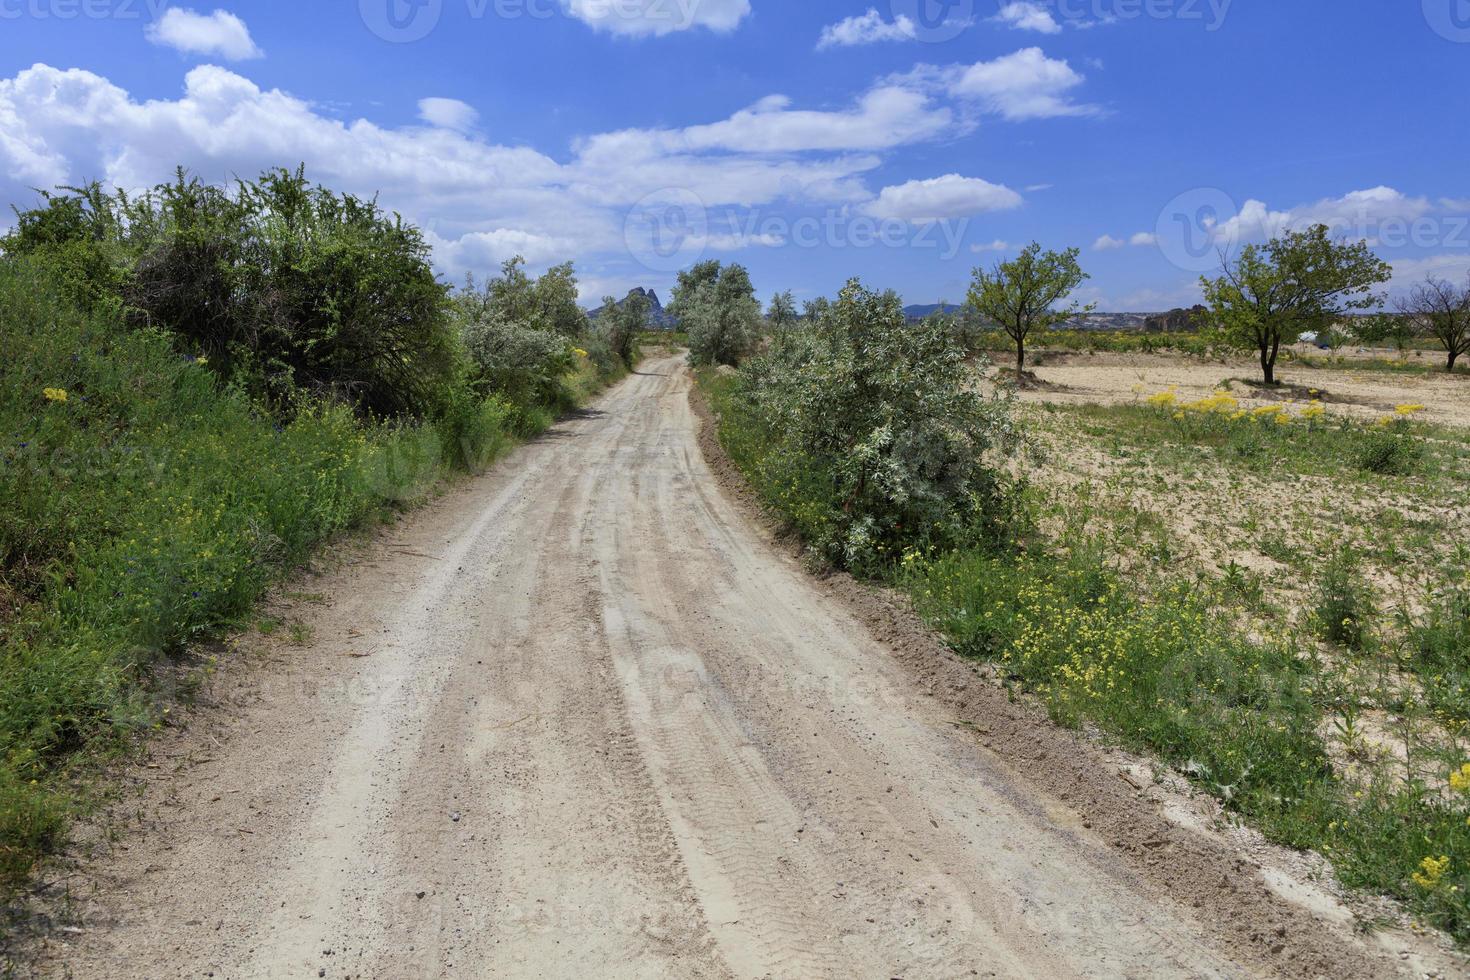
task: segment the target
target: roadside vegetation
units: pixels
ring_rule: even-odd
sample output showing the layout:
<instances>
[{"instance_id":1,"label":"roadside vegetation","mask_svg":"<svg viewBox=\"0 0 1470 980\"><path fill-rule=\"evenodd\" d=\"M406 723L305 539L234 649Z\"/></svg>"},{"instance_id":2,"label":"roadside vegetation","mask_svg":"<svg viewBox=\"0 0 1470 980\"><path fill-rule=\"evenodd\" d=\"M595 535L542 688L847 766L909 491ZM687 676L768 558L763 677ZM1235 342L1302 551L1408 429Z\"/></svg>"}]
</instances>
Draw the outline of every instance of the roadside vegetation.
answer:
<instances>
[{"instance_id":1,"label":"roadside vegetation","mask_svg":"<svg viewBox=\"0 0 1470 980\"><path fill-rule=\"evenodd\" d=\"M1335 415L1309 393L1294 401L1261 384L1189 401L1169 389L1141 392L1131 405L1023 404L989 376L951 317L905 326L893 300L853 282L836 301L813 304L802 322L774 333L737 373L700 372L726 449L764 503L806 541L812 563L849 570L900 589L961 655L992 664L1005 682L1045 702L1056 721L1157 756L1276 842L1326 855L1344 884L1401 899L1418 920L1470 942L1470 550L1463 544L1470 529L1470 433L1421 421L1422 405L1403 404L1370 419ZM1343 258L1367 270L1367 256Z\"/></svg>"},{"instance_id":2,"label":"roadside vegetation","mask_svg":"<svg viewBox=\"0 0 1470 980\"><path fill-rule=\"evenodd\" d=\"M202 184L183 175L136 199L88 187L49 194L0 244L0 636L0 886L18 886L65 832L69 815L89 797L83 777L90 766L163 721L171 699L158 671L190 644L238 625L259 595L327 538L426 498L445 477L478 471L629 368L641 322L630 318L624 336L593 328L577 303L576 276L568 264L533 280L515 259L484 285L454 290L436 280L421 233L374 203L311 185L300 172L274 171L229 190Z\"/></svg>"}]
</instances>

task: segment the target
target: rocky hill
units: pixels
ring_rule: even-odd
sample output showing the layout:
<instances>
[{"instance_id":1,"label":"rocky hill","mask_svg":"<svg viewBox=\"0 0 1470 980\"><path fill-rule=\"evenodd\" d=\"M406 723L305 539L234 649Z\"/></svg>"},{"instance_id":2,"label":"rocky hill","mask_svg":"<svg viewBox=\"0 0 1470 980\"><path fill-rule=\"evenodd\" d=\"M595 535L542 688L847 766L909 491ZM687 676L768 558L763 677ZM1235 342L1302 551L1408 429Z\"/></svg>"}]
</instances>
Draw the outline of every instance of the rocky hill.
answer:
<instances>
[{"instance_id":1,"label":"rocky hill","mask_svg":"<svg viewBox=\"0 0 1470 980\"><path fill-rule=\"evenodd\" d=\"M636 286L618 305L622 308L633 296L642 296L648 301L648 329L672 331L678 329L678 320L666 311L654 290ZM600 307L589 311L589 316L595 321L601 313Z\"/></svg>"}]
</instances>

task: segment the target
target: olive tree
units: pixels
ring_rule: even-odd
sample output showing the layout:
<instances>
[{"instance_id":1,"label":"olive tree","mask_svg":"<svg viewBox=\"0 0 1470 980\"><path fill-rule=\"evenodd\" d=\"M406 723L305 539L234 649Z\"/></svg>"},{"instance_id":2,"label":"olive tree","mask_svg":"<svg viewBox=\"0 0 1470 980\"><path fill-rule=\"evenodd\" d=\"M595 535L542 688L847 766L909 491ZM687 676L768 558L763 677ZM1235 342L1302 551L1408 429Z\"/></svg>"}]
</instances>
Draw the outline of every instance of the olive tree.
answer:
<instances>
[{"instance_id":1,"label":"olive tree","mask_svg":"<svg viewBox=\"0 0 1470 980\"><path fill-rule=\"evenodd\" d=\"M1420 333L1434 337L1447 352L1447 371L1452 373L1460 356L1470 353L1470 280L1463 286L1430 277L1413 288L1406 298L1399 301L1398 309L1403 318L1413 324Z\"/></svg>"},{"instance_id":2,"label":"olive tree","mask_svg":"<svg viewBox=\"0 0 1470 980\"><path fill-rule=\"evenodd\" d=\"M1281 348L1298 342L1305 332L1327 332L1352 311L1377 308L1382 302L1372 290L1391 278L1391 268L1374 254L1365 242L1333 241L1325 224L1302 231L1291 231L1262 245L1247 244L1235 260L1224 257L1219 278L1201 277L1201 285L1219 335L1226 344L1258 353L1265 385L1276 385L1276 366Z\"/></svg>"},{"instance_id":3,"label":"olive tree","mask_svg":"<svg viewBox=\"0 0 1470 980\"><path fill-rule=\"evenodd\" d=\"M724 265L711 259L679 274L669 311L689 334L690 358L696 364L722 364L736 366L754 347L759 334L761 309L747 270L737 264Z\"/></svg>"},{"instance_id":4,"label":"olive tree","mask_svg":"<svg viewBox=\"0 0 1470 980\"><path fill-rule=\"evenodd\" d=\"M1033 242L1013 260L998 262L992 270L976 269L968 296L969 305L981 319L995 324L1005 331L1015 345L1017 376L1025 370L1027 340L1057 325L1090 313L1094 306L1082 307L1075 303L1064 308L1059 305L1089 277L1078 264L1079 249L1074 248L1064 252L1042 251L1038 243Z\"/></svg>"},{"instance_id":5,"label":"olive tree","mask_svg":"<svg viewBox=\"0 0 1470 980\"><path fill-rule=\"evenodd\" d=\"M794 299L790 290L776 294L773 298L767 313L767 319L778 333L783 331L794 323L797 317Z\"/></svg>"},{"instance_id":6,"label":"olive tree","mask_svg":"<svg viewBox=\"0 0 1470 980\"><path fill-rule=\"evenodd\" d=\"M801 531L829 562L870 572L899 557L904 547L956 545L995 528L1003 511L1006 482L993 450L1009 450L1015 442L1007 401L979 392L964 351L939 321L909 325L897 294L872 292L853 279L818 321L806 323L785 342L746 363L738 392L745 411L761 421L761 440L772 447L765 460L767 484L782 488Z\"/></svg>"},{"instance_id":7,"label":"olive tree","mask_svg":"<svg viewBox=\"0 0 1470 980\"><path fill-rule=\"evenodd\" d=\"M628 368L634 367L640 333L647 329L649 301L645 294L634 292L620 304L611 296L606 297L598 322L606 337L609 345Z\"/></svg>"}]
</instances>

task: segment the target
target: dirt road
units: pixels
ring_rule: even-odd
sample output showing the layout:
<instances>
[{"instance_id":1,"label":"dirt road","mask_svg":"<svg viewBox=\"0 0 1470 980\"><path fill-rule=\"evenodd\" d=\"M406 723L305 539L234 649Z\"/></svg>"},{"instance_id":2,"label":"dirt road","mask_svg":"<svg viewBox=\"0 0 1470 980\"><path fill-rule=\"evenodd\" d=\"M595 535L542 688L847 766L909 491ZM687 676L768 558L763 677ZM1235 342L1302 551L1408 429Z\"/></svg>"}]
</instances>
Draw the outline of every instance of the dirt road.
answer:
<instances>
[{"instance_id":1,"label":"dirt road","mask_svg":"<svg viewBox=\"0 0 1470 980\"><path fill-rule=\"evenodd\" d=\"M95 872L105 887L83 906L84 930L52 943L50 971L83 977L648 977L1235 976L1290 972L1298 924L1245 949L1219 939L1242 905L1176 904L1113 850L1079 810L1041 791L916 684L902 662L780 553L717 487L697 446L687 373L677 359L662 358L487 476L404 522L363 561L324 576L325 604L309 608L310 644L258 669L206 725L166 744L137 805L144 823ZM1355 945L1343 923L1297 918L1322 932L1311 949L1341 945L1340 977L1397 971L1399 958Z\"/></svg>"}]
</instances>

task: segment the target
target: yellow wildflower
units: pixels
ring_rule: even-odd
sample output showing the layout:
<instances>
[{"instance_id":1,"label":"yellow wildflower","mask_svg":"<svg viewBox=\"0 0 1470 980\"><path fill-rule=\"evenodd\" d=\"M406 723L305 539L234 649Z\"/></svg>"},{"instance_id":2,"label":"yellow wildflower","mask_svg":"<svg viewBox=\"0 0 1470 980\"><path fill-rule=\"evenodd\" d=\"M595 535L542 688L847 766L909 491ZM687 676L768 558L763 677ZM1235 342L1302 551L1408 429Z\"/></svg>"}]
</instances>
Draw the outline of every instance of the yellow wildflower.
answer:
<instances>
[{"instance_id":1,"label":"yellow wildflower","mask_svg":"<svg viewBox=\"0 0 1470 980\"><path fill-rule=\"evenodd\" d=\"M1458 792L1465 793L1470 793L1470 763L1467 763L1458 770L1450 774L1449 781L1451 788Z\"/></svg>"},{"instance_id":2,"label":"yellow wildflower","mask_svg":"<svg viewBox=\"0 0 1470 980\"><path fill-rule=\"evenodd\" d=\"M586 350L579 348L574 348L573 353L580 358L588 358L590 355Z\"/></svg>"},{"instance_id":3,"label":"yellow wildflower","mask_svg":"<svg viewBox=\"0 0 1470 980\"><path fill-rule=\"evenodd\" d=\"M1167 390L1154 395L1147 399L1148 404L1164 408L1171 407L1177 404L1178 400L1177 390L1172 387Z\"/></svg>"},{"instance_id":4,"label":"yellow wildflower","mask_svg":"<svg viewBox=\"0 0 1470 980\"><path fill-rule=\"evenodd\" d=\"M1406 417L1421 413L1427 410L1423 404L1402 404L1395 407L1395 411L1397 415Z\"/></svg>"},{"instance_id":5,"label":"yellow wildflower","mask_svg":"<svg viewBox=\"0 0 1470 980\"><path fill-rule=\"evenodd\" d=\"M65 389L57 388L44 388L43 393L46 400L51 402L64 403L68 401L68 394Z\"/></svg>"},{"instance_id":6,"label":"yellow wildflower","mask_svg":"<svg viewBox=\"0 0 1470 980\"><path fill-rule=\"evenodd\" d=\"M1446 855L1439 858L1427 857L1420 862L1420 870L1413 873L1411 877L1414 882L1423 889L1431 891L1437 889L1451 862Z\"/></svg>"}]
</instances>

